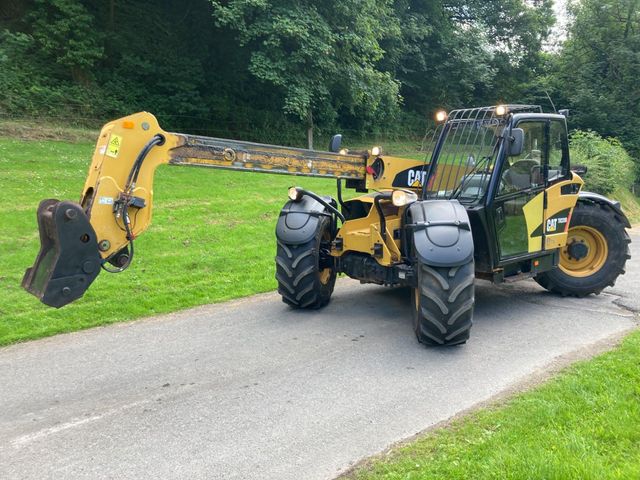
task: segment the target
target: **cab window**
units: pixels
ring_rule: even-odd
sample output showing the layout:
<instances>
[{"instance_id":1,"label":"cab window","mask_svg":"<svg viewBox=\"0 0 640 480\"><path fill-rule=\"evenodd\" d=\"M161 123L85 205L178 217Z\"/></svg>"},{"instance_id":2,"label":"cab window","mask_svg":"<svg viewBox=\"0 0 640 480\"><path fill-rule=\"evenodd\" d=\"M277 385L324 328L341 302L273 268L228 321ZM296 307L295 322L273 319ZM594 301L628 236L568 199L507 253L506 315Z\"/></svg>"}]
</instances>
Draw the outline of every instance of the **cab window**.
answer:
<instances>
[{"instance_id":1,"label":"cab window","mask_svg":"<svg viewBox=\"0 0 640 480\"><path fill-rule=\"evenodd\" d=\"M567 154L568 150L566 128L563 121L552 121L550 125L549 160L548 161L548 181L551 182L566 177L568 170L568 158Z\"/></svg>"},{"instance_id":2,"label":"cab window","mask_svg":"<svg viewBox=\"0 0 640 480\"><path fill-rule=\"evenodd\" d=\"M542 174L542 166L544 162L546 147L545 141L546 137L546 122L536 121L526 121L518 123L518 128L524 129L524 147L521 155L505 158L502 169L500 180L498 195L505 195L539 186L543 183Z\"/></svg>"}]
</instances>

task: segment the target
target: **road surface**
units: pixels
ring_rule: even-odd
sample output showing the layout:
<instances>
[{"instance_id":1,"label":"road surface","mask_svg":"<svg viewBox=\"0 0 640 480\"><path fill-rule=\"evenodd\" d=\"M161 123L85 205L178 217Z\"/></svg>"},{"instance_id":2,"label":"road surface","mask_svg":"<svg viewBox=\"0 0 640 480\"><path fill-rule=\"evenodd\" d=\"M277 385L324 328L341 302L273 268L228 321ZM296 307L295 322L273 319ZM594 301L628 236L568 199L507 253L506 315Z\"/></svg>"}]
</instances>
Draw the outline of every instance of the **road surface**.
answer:
<instances>
[{"instance_id":1,"label":"road surface","mask_svg":"<svg viewBox=\"0 0 640 480\"><path fill-rule=\"evenodd\" d=\"M632 310L640 310L640 299L633 290L640 283L640 232L636 232L627 274L608 293L585 299L564 299L548 294L531 281L496 288L478 281L475 321L471 342L462 347L432 350L417 344L411 328L408 290L359 285L351 280L339 281L330 306L318 312L290 311L273 293L139 321L69 334L0 349L0 477L10 479L183 478L200 479L331 479L354 462L493 397L550 367L560 356L570 356L604 340L618 337L638 325Z\"/></svg>"}]
</instances>

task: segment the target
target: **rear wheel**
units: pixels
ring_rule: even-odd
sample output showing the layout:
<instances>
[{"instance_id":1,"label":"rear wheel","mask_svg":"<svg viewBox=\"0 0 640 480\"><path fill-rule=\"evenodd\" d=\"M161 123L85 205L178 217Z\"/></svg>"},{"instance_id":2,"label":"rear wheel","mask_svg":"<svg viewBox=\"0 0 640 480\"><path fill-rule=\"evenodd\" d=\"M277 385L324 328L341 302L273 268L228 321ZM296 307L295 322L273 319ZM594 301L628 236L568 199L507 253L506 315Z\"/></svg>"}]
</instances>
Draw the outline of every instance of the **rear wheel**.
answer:
<instances>
[{"instance_id":1,"label":"rear wheel","mask_svg":"<svg viewBox=\"0 0 640 480\"><path fill-rule=\"evenodd\" d=\"M630 239L626 232L624 222L613 209L604 205L587 203L578 203L572 216L568 234L567 245L560 250L559 268L540 274L535 278L538 283L549 291L563 295L581 297L591 294L598 294L606 287L614 285L618 276L625 273L625 263L630 257L629 245Z\"/></svg>"},{"instance_id":2,"label":"rear wheel","mask_svg":"<svg viewBox=\"0 0 640 480\"><path fill-rule=\"evenodd\" d=\"M321 217L315 235L310 241L299 245L291 245L278 240L277 244L276 267L276 278L278 282L278 291L282 297L283 302L295 308L318 309L328 304L336 281L336 272L334 259L330 256L331 232L331 220L327 217Z\"/></svg>"},{"instance_id":3,"label":"rear wheel","mask_svg":"<svg viewBox=\"0 0 640 480\"><path fill-rule=\"evenodd\" d=\"M469 339L474 306L474 264L473 260L468 263L458 267L434 267L422 264L418 264L418 288L413 290L412 295L414 330L419 341L427 345L456 345L463 344Z\"/></svg>"}]
</instances>

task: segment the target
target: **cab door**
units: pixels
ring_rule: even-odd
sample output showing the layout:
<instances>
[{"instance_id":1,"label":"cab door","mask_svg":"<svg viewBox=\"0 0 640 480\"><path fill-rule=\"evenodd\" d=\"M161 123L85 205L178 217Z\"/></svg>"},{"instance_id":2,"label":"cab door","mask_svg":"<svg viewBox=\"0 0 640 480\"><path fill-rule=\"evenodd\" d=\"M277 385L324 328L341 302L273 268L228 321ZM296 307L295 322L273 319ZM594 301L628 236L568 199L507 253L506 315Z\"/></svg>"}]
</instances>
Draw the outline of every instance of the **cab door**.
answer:
<instances>
[{"instance_id":1,"label":"cab door","mask_svg":"<svg viewBox=\"0 0 640 480\"><path fill-rule=\"evenodd\" d=\"M543 249L544 194L545 186L544 176L546 160L548 153L548 121L535 119L530 120L524 119L515 126L524 130L524 142L522 154L515 156L506 156L498 173L499 181L492 206L493 218L498 247L499 259L501 263L511 259L536 253Z\"/></svg>"},{"instance_id":2,"label":"cab door","mask_svg":"<svg viewBox=\"0 0 640 480\"><path fill-rule=\"evenodd\" d=\"M578 176L571 173L569 167L569 152L566 123L564 119L550 121L549 128L549 151L548 160L545 166L546 194L544 221L544 232L545 250L551 250L564 247L567 242L569 224L573 210L578 200L578 194L584 182Z\"/></svg>"}]
</instances>

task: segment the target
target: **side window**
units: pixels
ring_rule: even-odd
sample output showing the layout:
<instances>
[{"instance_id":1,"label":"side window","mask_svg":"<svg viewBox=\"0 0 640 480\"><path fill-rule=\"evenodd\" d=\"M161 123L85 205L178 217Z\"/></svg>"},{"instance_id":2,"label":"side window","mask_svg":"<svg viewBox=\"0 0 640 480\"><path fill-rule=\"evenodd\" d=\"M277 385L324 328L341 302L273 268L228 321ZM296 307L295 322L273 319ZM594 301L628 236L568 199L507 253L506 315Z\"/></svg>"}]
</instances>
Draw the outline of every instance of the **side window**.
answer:
<instances>
[{"instance_id":1,"label":"side window","mask_svg":"<svg viewBox=\"0 0 640 480\"><path fill-rule=\"evenodd\" d=\"M516 157L507 157L504 162L502 169L498 195L504 195L538 186L543 183L542 172L543 159L545 154L546 148L545 142L546 134L546 122L532 121L526 121L518 124L517 127L524 130L524 146L522 154Z\"/></svg>"},{"instance_id":2,"label":"side window","mask_svg":"<svg viewBox=\"0 0 640 480\"><path fill-rule=\"evenodd\" d=\"M548 181L552 182L553 181L565 177L567 174L567 162L565 145L567 140L566 128L562 121L552 121L550 127L550 139L548 169Z\"/></svg>"}]
</instances>

